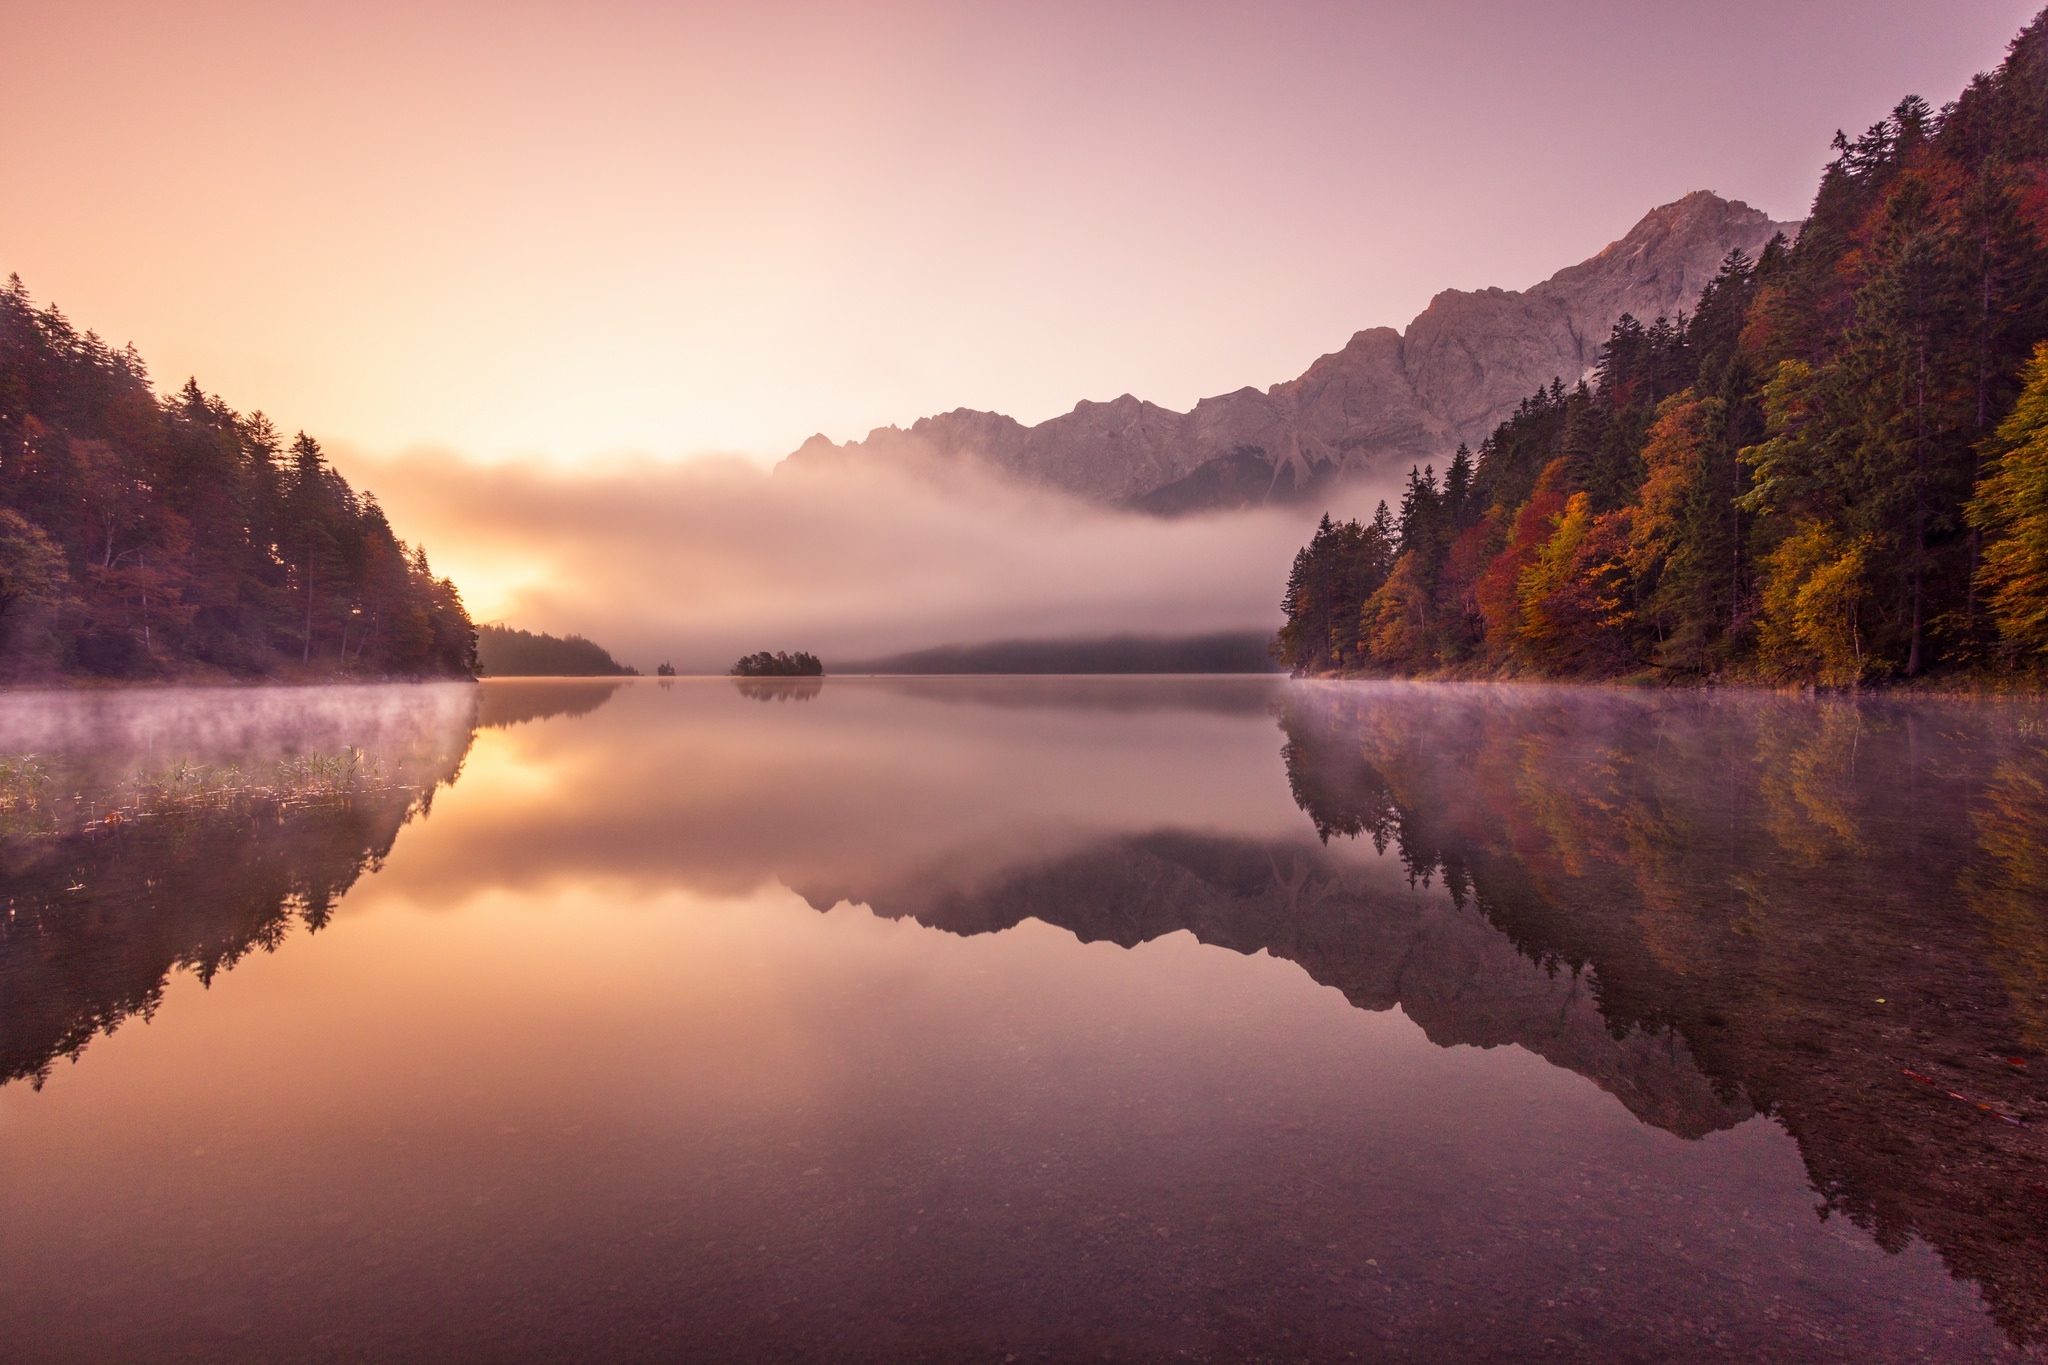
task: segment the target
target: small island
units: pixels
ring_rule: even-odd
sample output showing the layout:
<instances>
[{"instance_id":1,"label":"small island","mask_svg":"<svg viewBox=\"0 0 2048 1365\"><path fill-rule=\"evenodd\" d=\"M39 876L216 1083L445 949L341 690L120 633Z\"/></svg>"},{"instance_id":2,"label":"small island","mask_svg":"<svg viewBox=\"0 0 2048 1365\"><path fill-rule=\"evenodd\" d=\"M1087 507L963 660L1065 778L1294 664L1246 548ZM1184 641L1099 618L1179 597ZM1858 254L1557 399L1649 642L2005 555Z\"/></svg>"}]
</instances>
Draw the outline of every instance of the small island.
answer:
<instances>
[{"instance_id":1,"label":"small island","mask_svg":"<svg viewBox=\"0 0 2048 1365\"><path fill-rule=\"evenodd\" d=\"M821 662L815 655L800 651L793 655L780 651L773 653L763 651L742 657L729 671L729 676L746 678L795 677L824 677L824 669Z\"/></svg>"}]
</instances>

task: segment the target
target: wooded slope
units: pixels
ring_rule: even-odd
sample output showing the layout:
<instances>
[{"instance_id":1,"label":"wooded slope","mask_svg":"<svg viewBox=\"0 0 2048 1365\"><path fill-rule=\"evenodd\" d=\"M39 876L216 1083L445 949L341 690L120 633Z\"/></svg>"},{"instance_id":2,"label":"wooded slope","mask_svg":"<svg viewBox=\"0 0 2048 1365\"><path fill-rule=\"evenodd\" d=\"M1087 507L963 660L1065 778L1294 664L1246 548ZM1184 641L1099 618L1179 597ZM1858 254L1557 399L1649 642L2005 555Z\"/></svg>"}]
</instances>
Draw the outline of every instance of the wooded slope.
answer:
<instances>
[{"instance_id":1,"label":"wooded slope","mask_svg":"<svg viewBox=\"0 0 2048 1365\"><path fill-rule=\"evenodd\" d=\"M1938 112L1915 96L1856 139L1840 136L1799 240L1774 239L1756 258L1732 250L1687 317L1616 323L1591 383L1553 383L1523 402L1472 454L1462 448L1444 472L1414 470L1398 518L1384 507L1374 524L1324 525L1297 559L1284 596L1283 660L1298 671L1453 672L1514 670L1575 677L1663 669L1684 676L1736 672L1840 686L1947 665L2037 665L2048 648L2048 144L2048 13L2015 39L2007 60Z\"/></svg>"},{"instance_id":2,"label":"wooded slope","mask_svg":"<svg viewBox=\"0 0 2048 1365\"><path fill-rule=\"evenodd\" d=\"M89 330L81 334L54 306L37 310L17 276L0 294L0 679L16 681L91 675L114 678L237 676L470 676L475 672L474 629L453 582L432 574L424 549L399 540L373 496L353 490L303 432L287 443L260 412L244 417L191 382L159 398L133 348L116 353Z\"/></svg>"}]
</instances>

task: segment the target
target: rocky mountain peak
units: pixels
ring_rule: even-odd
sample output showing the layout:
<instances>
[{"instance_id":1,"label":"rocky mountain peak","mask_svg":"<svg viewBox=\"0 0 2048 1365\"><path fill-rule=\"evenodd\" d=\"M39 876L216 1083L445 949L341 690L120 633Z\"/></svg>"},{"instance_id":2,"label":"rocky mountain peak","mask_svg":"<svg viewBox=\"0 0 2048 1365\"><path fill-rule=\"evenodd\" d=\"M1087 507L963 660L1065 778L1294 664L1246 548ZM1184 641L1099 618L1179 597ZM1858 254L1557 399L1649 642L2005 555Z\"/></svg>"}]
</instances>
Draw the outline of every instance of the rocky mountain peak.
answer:
<instances>
[{"instance_id":1,"label":"rocky mountain peak","mask_svg":"<svg viewBox=\"0 0 2048 1365\"><path fill-rule=\"evenodd\" d=\"M1460 442L1476 445L1527 396L1558 378L1571 385L1591 373L1613 325L1626 313L1647 321L1688 311L1731 248L1756 256L1774 235L1799 231L1739 201L1699 190L1649 212L1620 239L1527 290L1442 290L1403 332L1386 326L1362 330L1293 380L1202 399L1184 414L1124 394L1108 402L1082 401L1070 412L1029 428L1002 414L962 409L917 421L908 431L888 426L840 447L815 436L788 459L798 466L839 458L981 458L1023 480L1097 501L1165 514L1239 507L1311 497L1339 478L1445 460Z\"/></svg>"}]
</instances>

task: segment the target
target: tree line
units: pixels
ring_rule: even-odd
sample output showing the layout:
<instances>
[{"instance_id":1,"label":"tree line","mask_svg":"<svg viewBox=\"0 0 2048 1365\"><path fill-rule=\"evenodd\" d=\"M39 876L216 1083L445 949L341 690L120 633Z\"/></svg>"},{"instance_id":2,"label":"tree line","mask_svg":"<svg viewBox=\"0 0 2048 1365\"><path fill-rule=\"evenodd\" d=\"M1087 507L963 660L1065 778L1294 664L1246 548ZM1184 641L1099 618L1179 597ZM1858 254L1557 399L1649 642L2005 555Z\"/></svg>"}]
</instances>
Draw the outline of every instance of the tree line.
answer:
<instances>
[{"instance_id":1,"label":"tree line","mask_svg":"<svg viewBox=\"0 0 2048 1365\"><path fill-rule=\"evenodd\" d=\"M1856 139L1838 134L1809 218L1796 242L1774 239L1756 260L1732 251L1687 316L1617 323L1590 378L1533 394L1473 452L1461 446L1444 469L1412 469L1397 515L1383 503L1371 523L1323 521L1289 573L1276 655L1296 672L1736 675L1837 686L1946 668L2038 667L2048 651L2048 11L2015 38L2006 60L1939 111L1913 96Z\"/></svg>"},{"instance_id":2,"label":"tree line","mask_svg":"<svg viewBox=\"0 0 2048 1365\"><path fill-rule=\"evenodd\" d=\"M242 416L190 380L174 393L158 396L135 349L113 350L91 331L80 333L55 305L37 309L17 275L0 292L0 677L19 681L82 674L116 677L291 676L471 676L476 669L474 628L453 582L433 574L424 549L399 540L373 495L353 490L305 432L286 440L260 412Z\"/></svg>"},{"instance_id":3,"label":"tree line","mask_svg":"<svg viewBox=\"0 0 2048 1365\"><path fill-rule=\"evenodd\" d=\"M605 648L581 635L571 634L561 637L488 623L478 627L477 652L481 673L486 676L637 676L637 669L619 663Z\"/></svg>"}]
</instances>

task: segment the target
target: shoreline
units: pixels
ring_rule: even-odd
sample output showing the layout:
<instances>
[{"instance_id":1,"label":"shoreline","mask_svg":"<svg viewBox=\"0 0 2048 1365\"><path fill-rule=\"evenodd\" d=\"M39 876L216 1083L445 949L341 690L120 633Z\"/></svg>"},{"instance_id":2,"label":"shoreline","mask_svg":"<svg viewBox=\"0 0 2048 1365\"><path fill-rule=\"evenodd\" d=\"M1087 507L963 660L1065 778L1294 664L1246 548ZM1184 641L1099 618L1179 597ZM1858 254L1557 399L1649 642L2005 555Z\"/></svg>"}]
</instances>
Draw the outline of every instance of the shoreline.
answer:
<instances>
[{"instance_id":1,"label":"shoreline","mask_svg":"<svg viewBox=\"0 0 2048 1365\"><path fill-rule=\"evenodd\" d=\"M241 677L231 676L164 679L64 678L0 683L0 696L29 692L96 692L198 689L252 689L294 687L380 686L402 684L475 683L482 679L463 675L399 675L304 677Z\"/></svg>"},{"instance_id":2,"label":"shoreline","mask_svg":"<svg viewBox=\"0 0 2048 1365\"><path fill-rule=\"evenodd\" d=\"M1538 675L1490 673L1379 674L1351 671L1288 675L1302 681L1363 682L1405 682L1421 684L1576 687L1602 690L1648 692L1734 692L1822 698L1985 700L2048 700L2048 675L2032 674L2009 677L1946 674L1918 679L1888 679L1844 687L1825 686L1809 682L1778 682L1752 677L1698 677L1682 682L1642 673L1607 677L1554 677Z\"/></svg>"},{"instance_id":3,"label":"shoreline","mask_svg":"<svg viewBox=\"0 0 2048 1365\"><path fill-rule=\"evenodd\" d=\"M1404 683L1418 685L1567 688L1624 692L1721 692L1837 699L1987 701L2048 701L2048 676L2037 674L2014 677L1944 676L1914 680L1884 680L1845 688L1743 677L1672 681L1645 674L1598 678L1553 677L1507 673L1380 674L1350 671L1308 674L1104 673L1059 674L895 674L886 676L931 679L958 677L996 678L1095 677L1182 679L1201 677L1257 677L1306 682ZM337 687L525 682L623 683L633 681L677 681L622 675L434 675L149 679L55 679L0 684L0 697L24 693L57 693ZM721 678L726 674L688 675Z\"/></svg>"}]
</instances>

